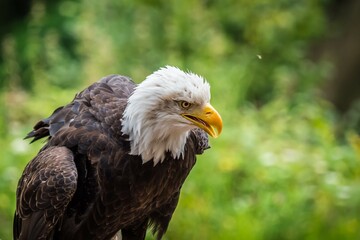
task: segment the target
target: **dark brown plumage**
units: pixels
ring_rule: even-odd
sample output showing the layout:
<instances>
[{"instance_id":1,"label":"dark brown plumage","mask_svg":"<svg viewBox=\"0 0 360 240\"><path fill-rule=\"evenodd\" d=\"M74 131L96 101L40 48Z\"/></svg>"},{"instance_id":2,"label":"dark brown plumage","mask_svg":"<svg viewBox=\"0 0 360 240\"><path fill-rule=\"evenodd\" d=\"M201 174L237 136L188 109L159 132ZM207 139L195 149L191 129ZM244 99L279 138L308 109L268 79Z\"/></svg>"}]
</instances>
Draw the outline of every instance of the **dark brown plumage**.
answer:
<instances>
[{"instance_id":1,"label":"dark brown plumage","mask_svg":"<svg viewBox=\"0 0 360 240\"><path fill-rule=\"evenodd\" d=\"M16 210L14 218L14 239L22 240L27 239L78 239L112 239L120 229L123 239L144 239L147 227L151 225L159 240L166 230L178 202L181 187L196 161L195 154L200 154L209 147L206 133L199 129L192 129L186 142L183 157L176 159L167 151L164 161L155 165L150 161L144 163L139 155L129 155L130 147L128 137L121 132L121 119L128 100L136 85L128 77L112 75L102 79L78 94L70 104L56 109L50 117L38 122L26 138L38 139L48 137L48 141L32 161L26 167L18 185Z\"/></svg>"}]
</instances>

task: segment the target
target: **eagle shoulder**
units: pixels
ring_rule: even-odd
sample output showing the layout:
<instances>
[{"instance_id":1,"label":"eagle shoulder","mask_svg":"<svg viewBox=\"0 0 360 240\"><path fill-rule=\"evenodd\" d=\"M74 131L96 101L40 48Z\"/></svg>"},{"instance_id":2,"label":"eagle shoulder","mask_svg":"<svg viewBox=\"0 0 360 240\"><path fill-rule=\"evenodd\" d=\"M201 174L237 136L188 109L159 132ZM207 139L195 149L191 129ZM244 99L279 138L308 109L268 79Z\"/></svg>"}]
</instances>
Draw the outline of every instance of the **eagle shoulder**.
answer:
<instances>
[{"instance_id":1,"label":"eagle shoulder","mask_svg":"<svg viewBox=\"0 0 360 240\"><path fill-rule=\"evenodd\" d=\"M120 127L116 129L112 128L115 121L120 121L123 112L126 106L128 98L134 90L136 85L129 77L118 75L110 75L101 79L82 91L76 94L76 95L72 102L65 106L62 106L58 108L47 118L40 120L34 127L34 128L25 138L33 138L32 142L45 137L49 137L50 139L55 136L57 132L61 129L67 128L71 126L86 126L93 129L103 127L104 123L110 130L114 132L119 131Z\"/></svg>"}]
</instances>

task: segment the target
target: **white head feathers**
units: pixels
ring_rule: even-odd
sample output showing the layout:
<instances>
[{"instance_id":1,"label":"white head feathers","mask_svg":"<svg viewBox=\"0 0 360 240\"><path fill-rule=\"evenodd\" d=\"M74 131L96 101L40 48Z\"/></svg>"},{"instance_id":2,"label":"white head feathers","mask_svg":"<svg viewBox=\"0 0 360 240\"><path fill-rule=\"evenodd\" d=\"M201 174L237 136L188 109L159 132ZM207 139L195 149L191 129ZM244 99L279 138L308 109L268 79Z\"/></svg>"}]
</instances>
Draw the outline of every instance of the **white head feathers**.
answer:
<instances>
[{"instance_id":1,"label":"white head feathers","mask_svg":"<svg viewBox=\"0 0 360 240\"><path fill-rule=\"evenodd\" d=\"M201 106L209 103L210 99L210 86L202 77L190 72L184 72L175 67L167 66L156 71L147 77L143 82L138 85L133 93L128 100L128 104L124 112L122 123L122 132L128 135L131 145L131 155L141 155L144 163L152 159L154 160L154 165L164 160L166 151L170 151L174 158L179 158L183 154L186 141L190 129L195 128L193 124L181 116L181 110L178 104L179 101L184 101Z\"/></svg>"}]
</instances>

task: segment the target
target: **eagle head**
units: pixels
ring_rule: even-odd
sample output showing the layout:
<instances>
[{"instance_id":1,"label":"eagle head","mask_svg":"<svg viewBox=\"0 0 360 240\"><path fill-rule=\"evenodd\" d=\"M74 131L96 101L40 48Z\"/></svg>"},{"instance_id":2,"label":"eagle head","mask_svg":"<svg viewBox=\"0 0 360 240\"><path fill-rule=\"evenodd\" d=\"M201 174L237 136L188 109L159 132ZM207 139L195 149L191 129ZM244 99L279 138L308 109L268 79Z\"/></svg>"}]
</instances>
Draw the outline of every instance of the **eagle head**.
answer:
<instances>
[{"instance_id":1,"label":"eagle head","mask_svg":"<svg viewBox=\"0 0 360 240\"><path fill-rule=\"evenodd\" d=\"M122 124L122 132L128 135L131 148L130 154L135 155L141 155L144 163L152 159L155 165L165 159L165 154L168 150L175 159L183 155L186 142L190 130L194 128L201 128L211 136L216 137L221 133L222 127L222 120L220 115L210 104L210 87L207 81L202 77L190 72L185 72L175 67L167 66L156 71L150 75L141 83L136 87L129 99L123 115Z\"/></svg>"}]
</instances>

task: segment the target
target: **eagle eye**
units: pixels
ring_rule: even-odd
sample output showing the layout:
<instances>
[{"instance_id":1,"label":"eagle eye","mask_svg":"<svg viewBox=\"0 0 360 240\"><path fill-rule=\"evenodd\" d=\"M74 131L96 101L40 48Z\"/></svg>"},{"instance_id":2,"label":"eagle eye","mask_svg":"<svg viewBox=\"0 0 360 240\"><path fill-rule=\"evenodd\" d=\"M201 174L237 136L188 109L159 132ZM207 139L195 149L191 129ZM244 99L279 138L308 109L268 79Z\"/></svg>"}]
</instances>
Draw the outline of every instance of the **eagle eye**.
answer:
<instances>
[{"instance_id":1,"label":"eagle eye","mask_svg":"<svg viewBox=\"0 0 360 240\"><path fill-rule=\"evenodd\" d=\"M192 104L186 101L179 101L179 104L181 108L185 109L189 109L192 105Z\"/></svg>"}]
</instances>

